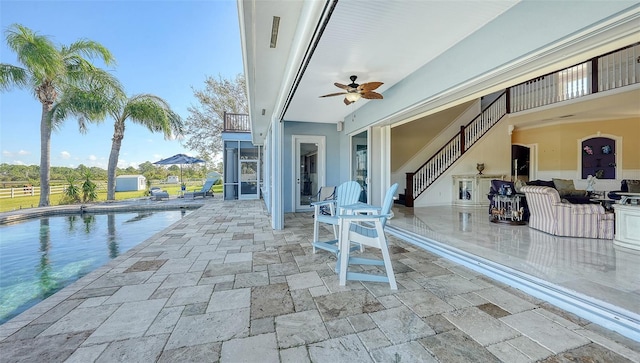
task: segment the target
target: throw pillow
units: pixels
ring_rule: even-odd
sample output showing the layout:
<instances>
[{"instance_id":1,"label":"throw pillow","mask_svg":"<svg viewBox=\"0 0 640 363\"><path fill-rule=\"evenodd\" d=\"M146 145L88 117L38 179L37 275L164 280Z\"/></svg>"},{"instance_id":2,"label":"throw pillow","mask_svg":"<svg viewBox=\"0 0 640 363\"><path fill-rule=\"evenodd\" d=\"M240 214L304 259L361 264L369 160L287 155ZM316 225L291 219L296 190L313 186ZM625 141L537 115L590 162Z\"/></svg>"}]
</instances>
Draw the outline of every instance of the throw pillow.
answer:
<instances>
[{"instance_id":1,"label":"throw pillow","mask_svg":"<svg viewBox=\"0 0 640 363\"><path fill-rule=\"evenodd\" d=\"M640 180L627 180L628 192L633 193L640 193Z\"/></svg>"},{"instance_id":2,"label":"throw pillow","mask_svg":"<svg viewBox=\"0 0 640 363\"><path fill-rule=\"evenodd\" d=\"M573 180L569 179L560 179L552 178L555 188L558 192L561 198L562 197L566 195L575 191L574 183Z\"/></svg>"}]
</instances>

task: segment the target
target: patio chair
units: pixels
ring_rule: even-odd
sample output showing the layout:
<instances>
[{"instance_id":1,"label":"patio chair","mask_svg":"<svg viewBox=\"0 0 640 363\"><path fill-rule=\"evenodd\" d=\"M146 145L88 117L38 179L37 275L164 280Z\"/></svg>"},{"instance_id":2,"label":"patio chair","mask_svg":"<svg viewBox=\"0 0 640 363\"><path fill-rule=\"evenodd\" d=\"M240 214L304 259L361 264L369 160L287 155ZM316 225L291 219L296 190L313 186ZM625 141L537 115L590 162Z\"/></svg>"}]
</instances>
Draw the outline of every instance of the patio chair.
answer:
<instances>
[{"instance_id":1,"label":"patio chair","mask_svg":"<svg viewBox=\"0 0 640 363\"><path fill-rule=\"evenodd\" d=\"M381 282L389 282L391 290L398 290L388 248L387 240L384 230L388 218L392 216L391 210L393 203L393 198L398 188L398 184L394 183L388 190L378 214L359 214L368 213L376 210L371 208L360 210L356 208L348 214L339 214L340 225L339 265L338 270L340 286L346 285L346 280ZM350 256L352 251L351 243L380 249L383 260ZM373 265L384 266L386 275L357 272L348 272L349 265Z\"/></svg>"},{"instance_id":2,"label":"patio chair","mask_svg":"<svg viewBox=\"0 0 640 363\"><path fill-rule=\"evenodd\" d=\"M337 247L338 235L337 227L339 222L337 215L340 211L341 207L352 204L357 203L362 188L356 181L348 181L337 187L335 199L315 202L311 203L314 208L314 223L313 240L312 244L314 254L318 248L332 252L337 255L338 249ZM335 239L330 241L322 242L318 241L318 233L319 223L324 223L332 225ZM329 214L323 214L320 209L324 206L329 208Z\"/></svg>"},{"instance_id":3,"label":"patio chair","mask_svg":"<svg viewBox=\"0 0 640 363\"><path fill-rule=\"evenodd\" d=\"M153 188L150 190L151 198L156 200L157 201L164 199L169 199L169 193L159 188Z\"/></svg>"},{"instance_id":4,"label":"patio chair","mask_svg":"<svg viewBox=\"0 0 640 363\"><path fill-rule=\"evenodd\" d=\"M325 201L329 201L335 199L335 192L336 186L325 186L320 188L320 189L316 195L312 200L316 202ZM329 205L320 206L320 213L327 215L331 214L330 210Z\"/></svg>"},{"instance_id":5,"label":"patio chair","mask_svg":"<svg viewBox=\"0 0 640 363\"><path fill-rule=\"evenodd\" d=\"M207 179L201 190L197 191L189 192L185 192L184 195L185 198L189 197L194 198L200 196L204 198L205 198L207 194L218 180L218 178L214 179Z\"/></svg>"}]
</instances>

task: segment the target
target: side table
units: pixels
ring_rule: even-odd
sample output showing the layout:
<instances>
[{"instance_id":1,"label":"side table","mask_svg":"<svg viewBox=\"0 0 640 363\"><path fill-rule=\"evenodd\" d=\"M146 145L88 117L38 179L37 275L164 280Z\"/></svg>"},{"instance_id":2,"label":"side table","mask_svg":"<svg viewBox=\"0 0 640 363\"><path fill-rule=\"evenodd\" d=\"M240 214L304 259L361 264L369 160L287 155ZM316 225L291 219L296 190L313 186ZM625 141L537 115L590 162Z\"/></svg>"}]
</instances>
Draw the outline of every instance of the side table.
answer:
<instances>
[{"instance_id":1,"label":"side table","mask_svg":"<svg viewBox=\"0 0 640 363\"><path fill-rule=\"evenodd\" d=\"M625 204L614 204L615 216L615 235L613 243L616 245L636 250L640 250L640 206Z\"/></svg>"},{"instance_id":2,"label":"side table","mask_svg":"<svg viewBox=\"0 0 640 363\"><path fill-rule=\"evenodd\" d=\"M617 201L615 200L604 197L600 197L602 198L594 198L590 199L591 202L598 203L603 206L606 211L613 211L613 207L612 205Z\"/></svg>"},{"instance_id":3,"label":"side table","mask_svg":"<svg viewBox=\"0 0 640 363\"><path fill-rule=\"evenodd\" d=\"M523 219L524 211L524 207L521 206L521 200L525 196L520 194L515 194L510 196L504 195L494 195L493 200L493 205L491 209L490 221L494 223L506 223L516 225L523 225L527 223Z\"/></svg>"}]
</instances>

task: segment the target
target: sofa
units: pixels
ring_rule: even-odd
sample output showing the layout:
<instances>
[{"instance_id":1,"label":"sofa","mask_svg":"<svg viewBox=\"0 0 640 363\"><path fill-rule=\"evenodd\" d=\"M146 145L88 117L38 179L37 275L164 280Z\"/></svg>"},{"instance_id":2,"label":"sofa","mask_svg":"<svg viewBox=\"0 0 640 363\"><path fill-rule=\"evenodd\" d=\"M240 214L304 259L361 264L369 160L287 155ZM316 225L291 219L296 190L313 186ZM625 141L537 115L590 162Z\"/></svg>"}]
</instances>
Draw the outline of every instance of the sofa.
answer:
<instances>
[{"instance_id":1,"label":"sofa","mask_svg":"<svg viewBox=\"0 0 640 363\"><path fill-rule=\"evenodd\" d=\"M575 189L574 185L573 180L569 179L557 179L555 178L550 181L542 180L536 180L527 182L526 185L541 186L549 187L553 188L557 190L560 196L560 198L574 204L583 204L592 203L590 193L585 190L579 190Z\"/></svg>"},{"instance_id":2,"label":"sofa","mask_svg":"<svg viewBox=\"0 0 640 363\"><path fill-rule=\"evenodd\" d=\"M640 180L626 179L622 179L620 190L614 191L609 192L608 195L609 199L620 200L621 196L617 193L626 193L630 192L635 193L640 193Z\"/></svg>"},{"instance_id":3,"label":"sofa","mask_svg":"<svg viewBox=\"0 0 640 363\"><path fill-rule=\"evenodd\" d=\"M526 185L520 189L526 196L530 213L529 222L529 227L554 235L560 236L610 239L614 239L614 214L606 211L600 204L574 204L562 201L557 190L551 187Z\"/></svg>"}]
</instances>

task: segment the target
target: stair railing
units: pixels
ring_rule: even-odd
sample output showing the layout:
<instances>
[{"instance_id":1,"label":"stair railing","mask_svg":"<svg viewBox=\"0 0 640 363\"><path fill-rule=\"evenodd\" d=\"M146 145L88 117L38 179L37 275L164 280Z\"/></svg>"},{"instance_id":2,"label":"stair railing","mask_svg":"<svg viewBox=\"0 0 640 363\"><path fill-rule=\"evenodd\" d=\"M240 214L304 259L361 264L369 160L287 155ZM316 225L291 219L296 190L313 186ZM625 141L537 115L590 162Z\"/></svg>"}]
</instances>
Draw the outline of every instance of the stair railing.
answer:
<instances>
[{"instance_id":1,"label":"stair railing","mask_svg":"<svg viewBox=\"0 0 640 363\"><path fill-rule=\"evenodd\" d=\"M431 185L475 143L507 114L507 98L508 93L505 91L470 122L466 126L461 126L461 130L427 161L413 173L406 173L405 205L412 208L414 200L419 196Z\"/></svg>"}]
</instances>

